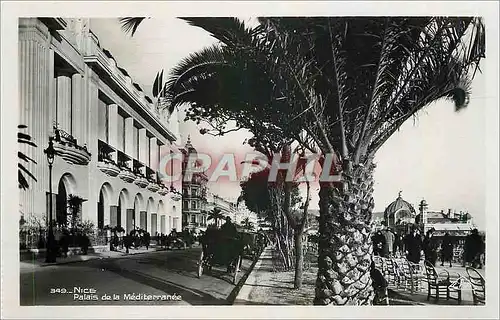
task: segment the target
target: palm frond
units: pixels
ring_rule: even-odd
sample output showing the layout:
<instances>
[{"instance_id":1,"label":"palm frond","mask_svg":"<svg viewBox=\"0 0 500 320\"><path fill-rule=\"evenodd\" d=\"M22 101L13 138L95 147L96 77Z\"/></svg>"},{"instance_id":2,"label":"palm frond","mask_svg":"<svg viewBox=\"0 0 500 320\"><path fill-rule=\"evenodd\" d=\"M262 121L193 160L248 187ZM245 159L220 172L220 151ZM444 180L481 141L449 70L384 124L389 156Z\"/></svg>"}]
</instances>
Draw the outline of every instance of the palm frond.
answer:
<instances>
[{"instance_id":1,"label":"palm frond","mask_svg":"<svg viewBox=\"0 0 500 320\"><path fill-rule=\"evenodd\" d=\"M127 34L130 34L132 38L133 37L139 26L143 21L143 20L147 18L143 17L125 17L123 18L119 18L119 21L121 25L122 30Z\"/></svg>"}]
</instances>

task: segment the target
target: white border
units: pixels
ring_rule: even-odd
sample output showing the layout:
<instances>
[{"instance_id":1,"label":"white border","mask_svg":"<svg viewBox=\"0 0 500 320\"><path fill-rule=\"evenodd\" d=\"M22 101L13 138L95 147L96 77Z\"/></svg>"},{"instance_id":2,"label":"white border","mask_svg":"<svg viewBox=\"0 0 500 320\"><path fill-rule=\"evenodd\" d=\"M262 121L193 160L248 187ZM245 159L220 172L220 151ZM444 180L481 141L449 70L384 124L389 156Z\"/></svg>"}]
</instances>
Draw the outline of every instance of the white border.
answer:
<instances>
[{"instance_id":1,"label":"white border","mask_svg":"<svg viewBox=\"0 0 500 320\"><path fill-rule=\"evenodd\" d=\"M326 1L226 2L205 1L197 2L68 2L23 2L2 2L1 32L2 53L1 58L1 91L2 103L1 126L1 167L2 289L2 318L45 318L54 319L84 317L88 319L99 318L212 318L216 319L237 318L253 319L258 318L329 318L335 317L348 318L448 318L453 319L498 317L498 256L498 174L499 118L498 105L498 38L498 2L463 1L391 2L346 1L330 2ZM105 306L65 307L19 307L18 218L18 194L16 176L16 139L18 112L18 71L17 18L21 16L77 16L106 17L131 16L159 16L158 12L170 16L243 16L273 15L278 16L293 15L298 16L375 15L476 15L484 17L487 27L487 62L484 67L487 77L486 97L494 97L495 102L486 105L486 131L485 142L488 146L485 162L486 175L488 179L486 200L487 224L487 255L489 263L486 270L487 286L487 307L455 307L451 306L405 307L401 306L364 308L352 307L325 308L321 307L259 307L255 306L229 307L177 307L131 306L109 307Z\"/></svg>"}]
</instances>

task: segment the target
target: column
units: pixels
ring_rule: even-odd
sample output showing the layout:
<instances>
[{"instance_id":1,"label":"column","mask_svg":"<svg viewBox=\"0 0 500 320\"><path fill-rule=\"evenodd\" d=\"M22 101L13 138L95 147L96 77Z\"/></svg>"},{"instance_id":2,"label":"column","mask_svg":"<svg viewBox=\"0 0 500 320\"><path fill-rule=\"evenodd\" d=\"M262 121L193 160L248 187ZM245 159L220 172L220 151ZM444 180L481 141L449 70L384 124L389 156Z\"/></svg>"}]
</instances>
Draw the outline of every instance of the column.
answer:
<instances>
[{"instance_id":1,"label":"column","mask_svg":"<svg viewBox=\"0 0 500 320\"><path fill-rule=\"evenodd\" d=\"M151 216L151 236L154 236L158 230L157 225L158 227L158 217L157 213L152 213Z\"/></svg>"},{"instance_id":2,"label":"column","mask_svg":"<svg viewBox=\"0 0 500 320\"><path fill-rule=\"evenodd\" d=\"M161 215L160 220L160 233L162 234L166 234L166 219L165 221L166 216L165 215Z\"/></svg>"},{"instance_id":3,"label":"column","mask_svg":"<svg viewBox=\"0 0 500 320\"><path fill-rule=\"evenodd\" d=\"M84 83L83 78L81 74L78 73L73 75L71 79L72 83L71 87L72 91L72 115L71 119L72 123L72 133L73 137L77 139L78 144L82 146L87 143L86 138L86 116L87 114L84 101Z\"/></svg>"},{"instance_id":4,"label":"column","mask_svg":"<svg viewBox=\"0 0 500 320\"><path fill-rule=\"evenodd\" d=\"M113 148L118 149L118 105L114 104L112 104L108 106L108 135L109 139L108 141L109 143Z\"/></svg>"},{"instance_id":5,"label":"column","mask_svg":"<svg viewBox=\"0 0 500 320\"><path fill-rule=\"evenodd\" d=\"M145 143L149 143L147 141L146 129L144 128L140 129L139 130L139 161L145 164L147 163L147 144Z\"/></svg>"},{"instance_id":6,"label":"column","mask_svg":"<svg viewBox=\"0 0 500 320\"><path fill-rule=\"evenodd\" d=\"M146 230L147 228L147 212L145 211L140 211L140 220L139 227L142 229Z\"/></svg>"},{"instance_id":7,"label":"column","mask_svg":"<svg viewBox=\"0 0 500 320\"><path fill-rule=\"evenodd\" d=\"M131 117L129 117L125 119L125 153L130 156L132 157L134 151L133 138L133 127L134 119Z\"/></svg>"},{"instance_id":8,"label":"column","mask_svg":"<svg viewBox=\"0 0 500 320\"><path fill-rule=\"evenodd\" d=\"M72 81L70 77L66 75L58 75L56 80L57 90L57 103L56 101L57 109L57 121L59 129L63 130L72 135L72 121L71 123L72 115L72 111L71 98L72 88L71 90Z\"/></svg>"},{"instance_id":9,"label":"column","mask_svg":"<svg viewBox=\"0 0 500 320\"><path fill-rule=\"evenodd\" d=\"M157 172L159 164L158 161L158 149L157 138L155 137L149 139L150 149L150 165L149 163L150 168Z\"/></svg>"},{"instance_id":10,"label":"column","mask_svg":"<svg viewBox=\"0 0 500 320\"><path fill-rule=\"evenodd\" d=\"M19 18L18 62L19 78L19 123L28 127L19 131L30 135L33 141L37 144L37 148L27 145L19 144L19 150L29 157L35 160L37 164L22 162L25 167L35 176L37 182L25 175L29 186L28 190L20 192L20 211L25 215L34 214L39 218L45 221L47 212L48 172L47 160L42 150L47 147L49 133L52 127L51 118L51 100L54 96L51 91L52 87L54 60L53 52L49 48L51 36L47 27L36 18Z\"/></svg>"},{"instance_id":11,"label":"column","mask_svg":"<svg viewBox=\"0 0 500 320\"><path fill-rule=\"evenodd\" d=\"M110 224L108 224L112 227L118 226L118 206L113 205L111 206L110 207Z\"/></svg>"},{"instance_id":12,"label":"column","mask_svg":"<svg viewBox=\"0 0 500 320\"><path fill-rule=\"evenodd\" d=\"M126 226L124 229L126 230L127 234L132 230L133 230L134 224L133 225L134 215L134 209L126 209Z\"/></svg>"}]
</instances>

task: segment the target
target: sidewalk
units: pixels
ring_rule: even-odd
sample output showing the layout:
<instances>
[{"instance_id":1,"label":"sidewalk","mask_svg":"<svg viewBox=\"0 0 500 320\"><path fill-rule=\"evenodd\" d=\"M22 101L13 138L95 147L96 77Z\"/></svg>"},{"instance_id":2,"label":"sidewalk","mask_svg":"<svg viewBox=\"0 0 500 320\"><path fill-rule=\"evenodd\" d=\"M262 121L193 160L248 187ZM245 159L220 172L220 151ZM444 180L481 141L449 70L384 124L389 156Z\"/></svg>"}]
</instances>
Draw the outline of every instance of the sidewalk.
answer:
<instances>
[{"instance_id":1,"label":"sidewalk","mask_svg":"<svg viewBox=\"0 0 500 320\"><path fill-rule=\"evenodd\" d=\"M124 249L116 251L108 251L102 252L90 253L86 255L73 255L66 257L58 257L55 263L46 263L44 257L33 260L28 260L20 261L20 267L21 271L28 269L31 270L35 268L45 267L49 266L66 264L87 261L96 259L113 258L127 257L127 256L151 252L164 251L168 249L152 246L147 251L145 248L133 249L129 249L129 253L127 254Z\"/></svg>"},{"instance_id":2,"label":"sidewalk","mask_svg":"<svg viewBox=\"0 0 500 320\"><path fill-rule=\"evenodd\" d=\"M281 268L277 264L276 259L273 259L273 248L267 247L263 252L242 287L234 302L235 305L312 305L315 294L315 283L317 275L317 264L311 259L311 267L303 272L303 284L301 289L297 290L293 289L294 271L277 271ZM389 305L457 305L457 301L451 301L441 300L436 304L433 299L427 302L427 286L423 291L412 293L401 290L389 289ZM459 305L472 305L472 292L465 287L462 293L462 303ZM458 268L453 268L451 270L463 275L465 271Z\"/></svg>"},{"instance_id":3,"label":"sidewalk","mask_svg":"<svg viewBox=\"0 0 500 320\"><path fill-rule=\"evenodd\" d=\"M314 294L314 286L316 278L317 268L313 265L309 270L305 270L303 276L303 287L299 290L293 289L294 271L278 271L280 267L273 258L273 248L267 246L264 250L251 273L242 287L234 302L235 305L312 305Z\"/></svg>"}]
</instances>

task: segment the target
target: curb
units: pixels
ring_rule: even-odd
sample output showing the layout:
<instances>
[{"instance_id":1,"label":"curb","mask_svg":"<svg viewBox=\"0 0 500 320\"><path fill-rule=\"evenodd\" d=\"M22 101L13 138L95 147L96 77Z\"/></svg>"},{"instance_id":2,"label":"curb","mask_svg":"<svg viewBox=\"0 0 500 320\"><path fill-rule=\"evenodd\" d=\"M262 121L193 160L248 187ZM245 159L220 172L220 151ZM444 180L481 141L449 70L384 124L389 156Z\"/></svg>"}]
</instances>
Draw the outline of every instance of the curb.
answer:
<instances>
[{"instance_id":1,"label":"curb","mask_svg":"<svg viewBox=\"0 0 500 320\"><path fill-rule=\"evenodd\" d=\"M37 265L35 264L32 266L37 267L41 267L41 268L60 265L64 265L76 263L80 263L93 260L100 259L120 259L135 255L137 255L149 253L153 253L157 252L168 251L168 250L161 248L163 249L159 249L152 251L147 251L132 253L127 253L129 254L124 253L114 257L108 255L98 256L85 256L86 258L85 259L69 261L65 261L52 263L44 263ZM29 263L29 259L28 261L24 261L28 263Z\"/></svg>"},{"instance_id":2,"label":"curb","mask_svg":"<svg viewBox=\"0 0 500 320\"><path fill-rule=\"evenodd\" d=\"M233 305L242 305L249 304L249 297L252 289L252 285L256 283L256 278L257 280L256 274L260 268L263 260L261 258L265 251L269 250L271 248L269 247L264 248L264 249L251 267L247 277L233 302Z\"/></svg>"}]
</instances>

